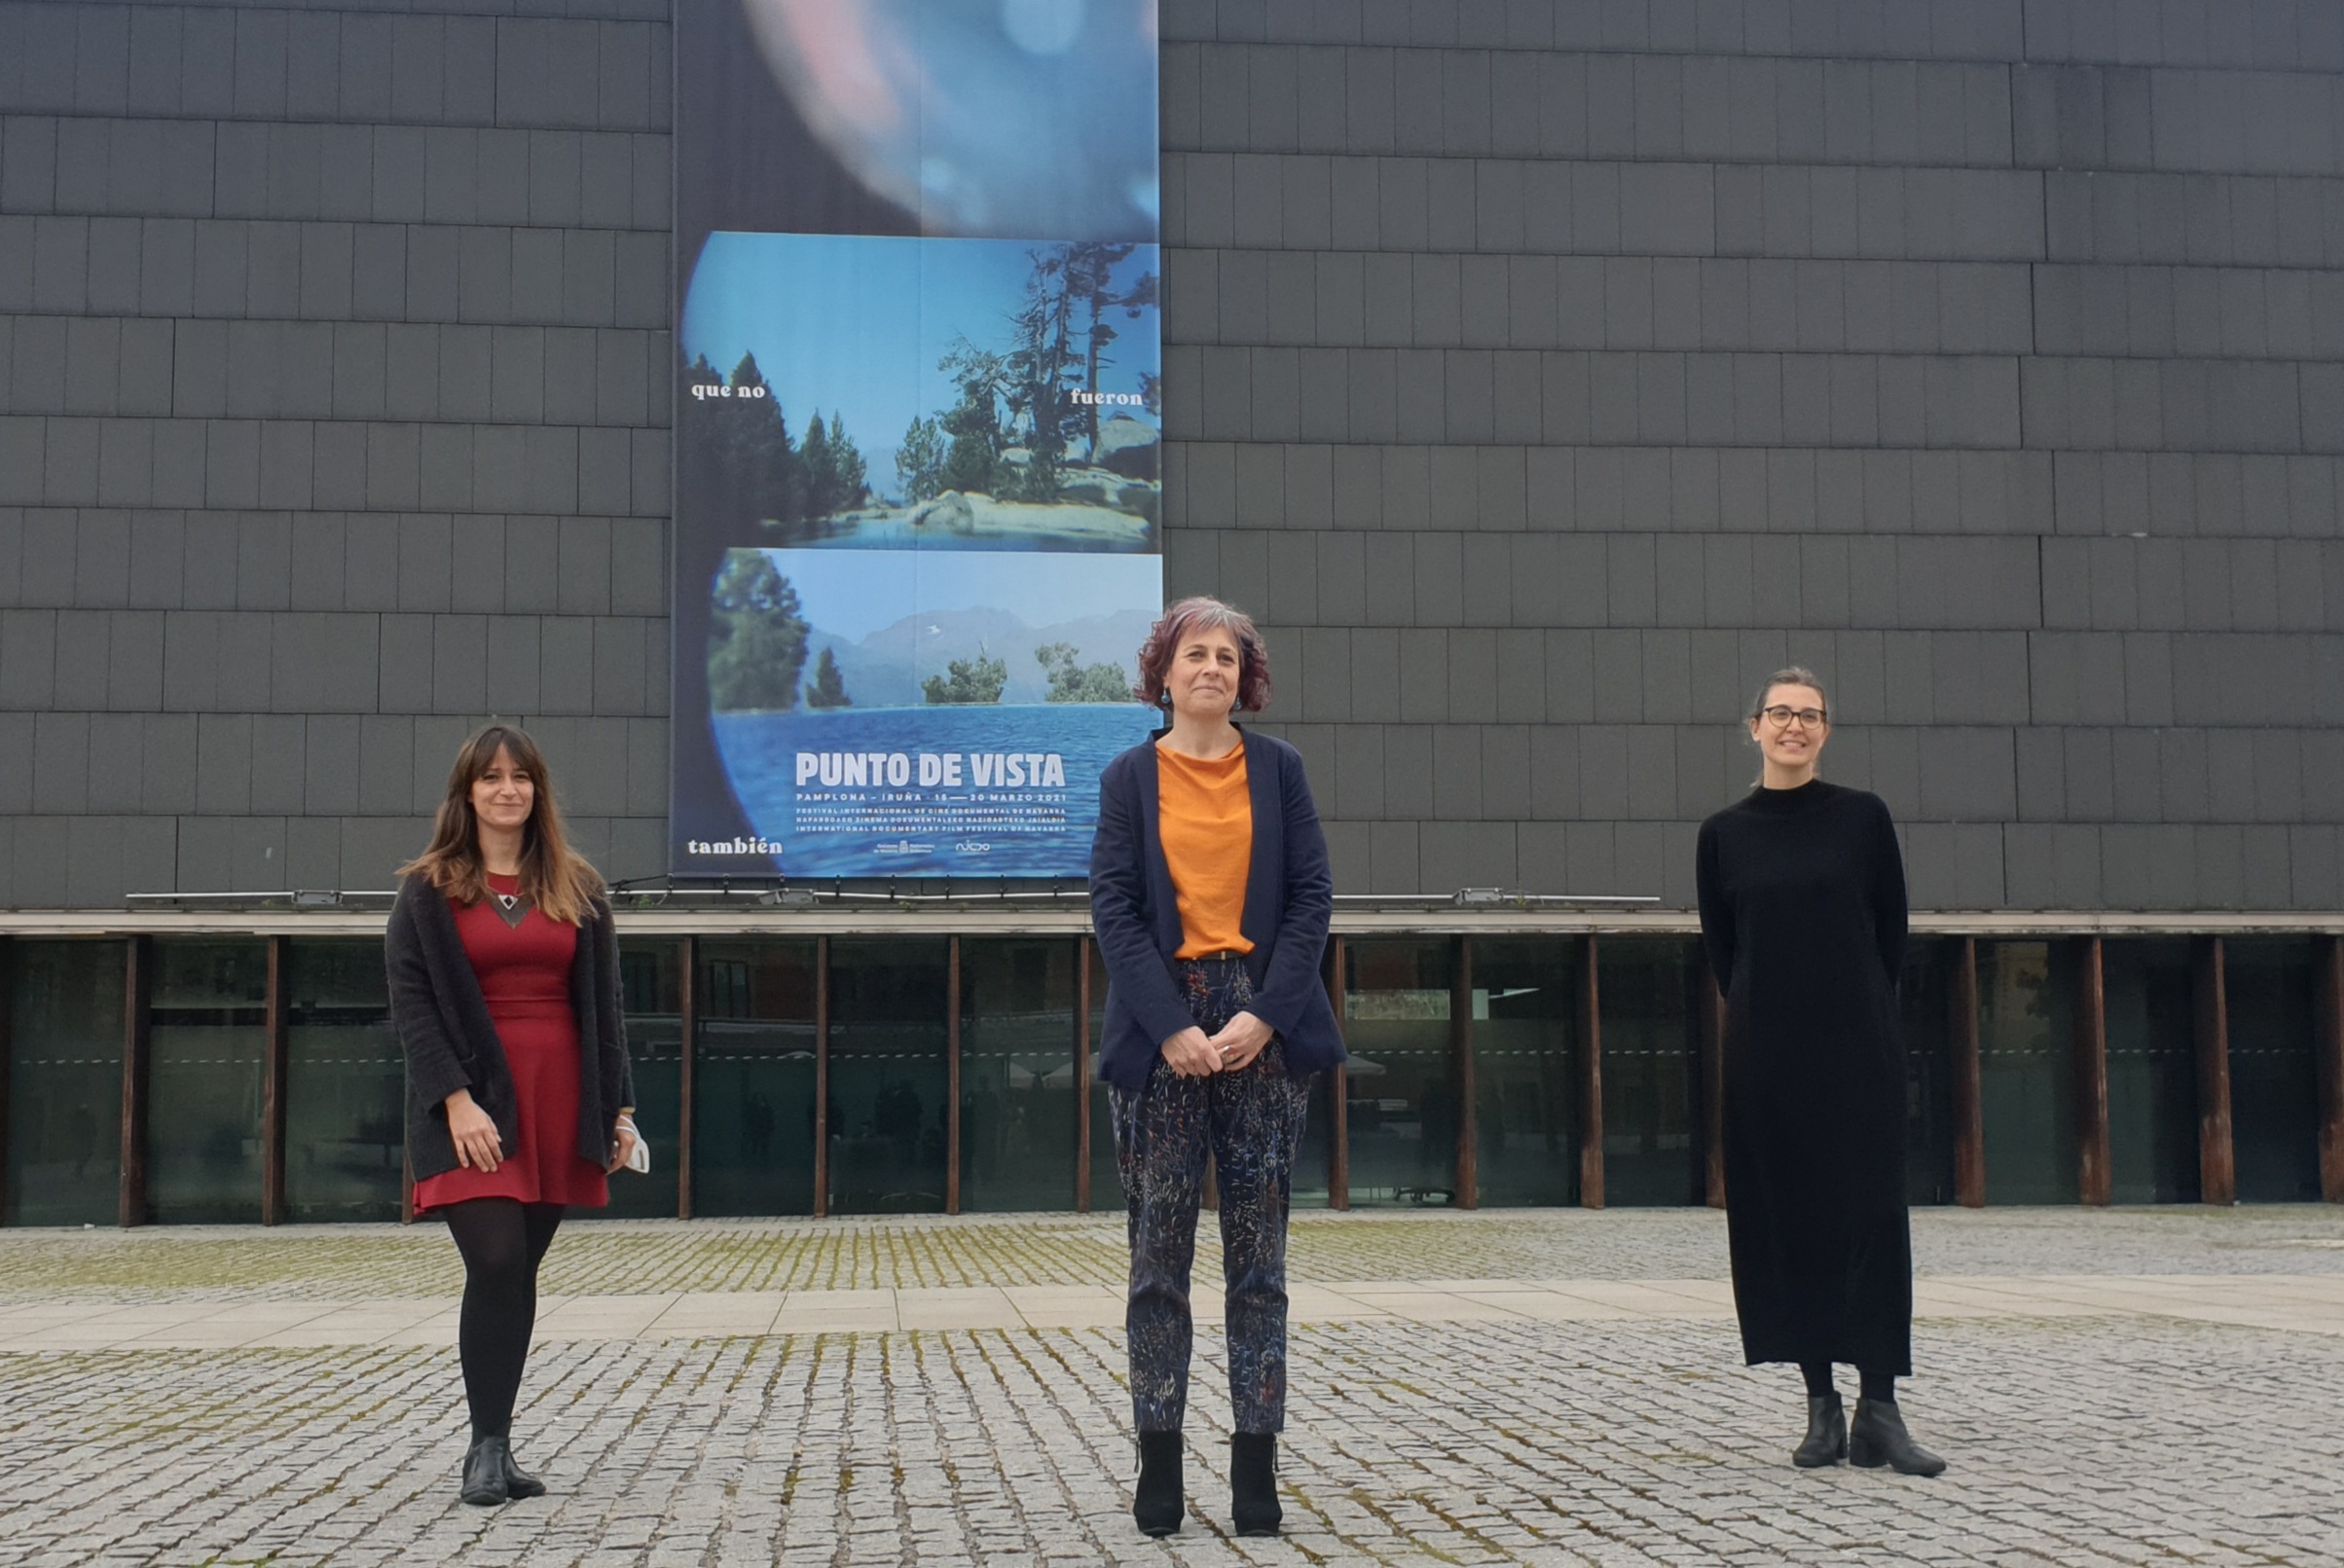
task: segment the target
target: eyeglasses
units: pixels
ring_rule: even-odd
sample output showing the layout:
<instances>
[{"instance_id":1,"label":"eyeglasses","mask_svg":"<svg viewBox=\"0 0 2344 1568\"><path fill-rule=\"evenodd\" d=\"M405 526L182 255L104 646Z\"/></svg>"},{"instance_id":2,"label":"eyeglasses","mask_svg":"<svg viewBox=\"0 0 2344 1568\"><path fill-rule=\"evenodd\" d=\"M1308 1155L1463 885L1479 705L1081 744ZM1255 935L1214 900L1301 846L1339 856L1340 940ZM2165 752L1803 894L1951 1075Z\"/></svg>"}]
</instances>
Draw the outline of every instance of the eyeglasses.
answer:
<instances>
[{"instance_id":1,"label":"eyeglasses","mask_svg":"<svg viewBox=\"0 0 2344 1568\"><path fill-rule=\"evenodd\" d=\"M1761 715L1776 729L1787 728L1795 721L1802 726L1811 729L1822 727L1829 721L1824 710L1812 708L1792 709L1786 706L1774 706L1761 710Z\"/></svg>"}]
</instances>

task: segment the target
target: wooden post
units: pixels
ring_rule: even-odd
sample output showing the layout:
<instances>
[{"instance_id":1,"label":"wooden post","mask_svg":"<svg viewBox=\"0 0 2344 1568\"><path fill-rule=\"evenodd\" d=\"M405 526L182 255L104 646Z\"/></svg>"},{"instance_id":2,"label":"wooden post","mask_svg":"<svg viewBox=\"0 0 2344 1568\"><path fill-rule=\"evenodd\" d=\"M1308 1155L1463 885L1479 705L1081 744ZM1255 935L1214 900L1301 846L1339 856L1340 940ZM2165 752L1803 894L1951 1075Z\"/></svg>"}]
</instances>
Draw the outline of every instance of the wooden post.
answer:
<instances>
[{"instance_id":1,"label":"wooden post","mask_svg":"<svg viewBox=\"0 0 2344 1568\"><path fill-rule=\"evenodd\" d=\"M1090 961L1091 937L1083 936L1075 941L1076 982L1076 1011L1074 1037L1075 1061L1074 1083L1077 1100L1077 1157L1074 1203L1078 1212L1091 1212L1093 1201L1091 1174L1092 1150L1091 1086L1089 1076L1090 1036Z\"/></svg>"},{"instance_id":2,"label":"wooden post","mask_svg":"<svg viewBox=\"0 0 2344 1568\"><path fill-rule=\"evenodd\" d=\"M261 1222L265 1227L282 1223L285 1218L286 1192L286 1121L289 1058L287 938L279 934L266 938L265 1057L261 1116L262 1187Z\"/></svg>"},{"instance_id":3,"label":"wooden post","mask_svg":"<svg viewBox=\"0 0 2344 1568\"><path fill-rule=\"evenodd\" d=\"M1347 1112L1347 1070L1339 1063L1329 1076L1331 1102L1329 1139L1329 1205L1332 1210L1346 1211L1351 1207L1348 1186ZM1332 1006L1339 1034L1346 1020L1347 975L1347 954L1345 937L1336 936L1331 943L1331 959L1327 973Z\"/></svg>"},{"instance_id":4,"label":"wooden post","mask_svg":"<svg viewBox=\"0 0 2344 1568\"><path fill-rule=\"evenodd\" d=\"M828 1105L829 936L818 936L816 943L815 1029L816 1066L814 1120L815 1149L813 1214L816 1219L828 1217Z\"/></svg>"},{"instance_id":5,"label":"wooden post","mask_svg":"<svg viewBox=\"0 0 2344 1568\"><path fill-rule=\"evenodd\" d=\"M1602 1087L1598 940L1592 932L1586 939L1583 956L1580 1076L1580 1171L1581 1206L1593 1209L1605 1208L1604 1120Z\"/></svg>"},{"instance_id":6,"label":"wooden post","mask_svg":"<svg viewBox=\"0 0 2344 1568\"><path fill-rule=\"evenodd\" d=\"M678 1179L678 1219L692 1219L694 1156L696 1129L696 1027L697 937L686 935L678 943L678 1027L679 1031L678 1127L676 1152Z\"/></svg>"},{"instance_id":7,"label":"wooden post","mask_svg":"<svg viewBox=\"0 0 2344 1568\"><path fill-rule=\"evenodd\" d=\"M2095 934L2075 942L2075 1003L2071 1011L2074 1129L2077 1143L2079 1198L2084 1205L2106 1206L2112 1202L2105 999L2102 939Z\"/></svg>"},{"instance_id":8,"label":"wooden post","mask_svg":"<svg viewBox=\"0 0 2344 1568\"><path fill-rule=\"evenodd\" d=\"M2344 1204L2344 936L2329 934L2315 943L2315 1011L2320 1117L2319 1142L2322 1191L2325 1202ZM0 1116L5 1114L5 1104L0 1102Z\"/></svg>"},{"instance_id":9,"label":"wooden post","mask_svg":"<svg viewBox=\"0 0 2344 1568\"><path fill-rule=\"evenodd\" d=\"M1700 1004L1698 1020L1705 1202L1710 1208L1726 1207L1726 1181L1723 1149L1723 1041L1727 1003L1709 969L1705 945L1697 944Z\"/></svg>"},{"instance_id":10,"label":"wooden post","mask_svg":"<svg viewBox=\"0 0 2344 1568\"><path fill-rule=\"evenodd\" d=\"M403 1149L400 1211L400 1224L412 1224L418 1216L415 1205L415 1180L413 1175L411 1155Z\"/></svg>"},{"instance_id":11,"label":"wooden post","mask_svg":"<svg viewBox=\"0 0 2344 1568\"><path fill-rule=\"evenodd\" d=\"M2199 1111L2201 1201L2210 1205L2231 1205L2237 1200L2228 1049L2225 954L2221 937L2199 937L2193 945L2193 995Z\"/></svg>"},{"instance_id":12,"label":"wooden post","mask_svg":"<svg viewBox=\"0 0 2344 1568\"><path fill-rule=\"evenodd\" d=\"M125 1029L121 1132L121 1164L118 1196L118 1225L130 1228L148 1222L147 1162L148 1083L151 1060L150 1005L153 976L152 938L134 935L128 939L125 983Z\"/></svg>"},{"instance_id":13,"label":"wooden post","mask_svg":"<svg viewBox=\"0 0 2344 1568\"><path fill-rule=\"evenodd\" d=\"M1984 1207L1986 1196L1976 941L1974 935L1956 938L1954 969L1948 995L1956 1197L1959 1206Z\"/></svg>"},{"instance_id":14,"label":"wooden post","mask_svg":"<svg viewBox=\"0 0 2344 1568\"><path fill-rule=\"evenodd\" d=\"M945 1209L947 1216L961 1213L962 1158L961 1114L962 1093L962 991L961 945L959 934L947 936L946 1039L947 1071Z\"/></svg>"},{"instance_id":15,"label":"wooden post","mask_svg":"<svg viewBox=\"0 0 2344 1568\"><path fill-rule=\"evenodd\" d=\"M1473 944L1469 937L1452 938L1452 978L1450 1015L1450 1039L1459 1105L1455 1168L1455 1206L1465 1209L1479 1208L1477 1079L1474 1057L1473 1002Z\"/></svg>"}]
</instances>

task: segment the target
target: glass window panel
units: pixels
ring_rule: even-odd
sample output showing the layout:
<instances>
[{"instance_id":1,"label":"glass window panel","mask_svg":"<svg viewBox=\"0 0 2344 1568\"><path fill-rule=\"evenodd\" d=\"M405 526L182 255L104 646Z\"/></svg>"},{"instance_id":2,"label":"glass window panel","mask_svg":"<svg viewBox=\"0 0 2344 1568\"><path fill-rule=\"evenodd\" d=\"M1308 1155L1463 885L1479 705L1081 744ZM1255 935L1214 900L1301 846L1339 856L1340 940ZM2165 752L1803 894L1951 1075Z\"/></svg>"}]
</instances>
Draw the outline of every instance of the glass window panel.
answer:
<instances>
[{"instance_id":1,"label":"glass window panel","mask_svg":"<svg viewBox=\"0 0 2344 1568\"><path fill-rule=\"evenodd\" d=\"M2224 947L2234 1155L2238 1199L2251 1202L2317 1202L2321 1197L2318 1153L2318 1092L2314 1039L2313 947L2310 938L2225 938Z\"/></svg>"},{"instance_id":2,"label":"glass window panel","mask_svg":"<svg viewBox=\"0 0 2344 1568\"><path fill-rule=\"evenodd\" d=\"M2196 1202L2201 1196L2192 953L2188 938L2105 939L2102 959L2112 1198L2119 1203Z\"/></svg>"},{"instance_id":3,"label":"glass window panel","mask_svg":"<svg viewBox=\"0 0 2344 1568\"><path fill-rule=\"evenodd\" d=\"M1950 978L1953 944L1941 938L1915 938L1909 942L1898 994L1907 1063L1907 1108L1908 1203L1938 1206L1955 1202L1955 1146L1952 1110Z\"/></svg>"},{"instance_id":4,"label":"glass window panel","mask_svg":"<svg viewBox=\"0 0 2344 1568\"><path fill-rule=\"evenodd\" d=\"M1091 1211L1113 1213L1126 1208L1116 1154L1112 1114L1107 1086L1099 1075L1099 1051L1105 1029L1105 1004L1108 983L1104 961L1095 941L1084 942L1089 969L1089 1002L1090 1168Z\"/></svg>"},{"instance_id":5,"label":"glass window panel","mask_svg":"<svg viewBox=\"0 0 2344 1568\"><path fill-rule=\"evenodd\" d=\"M2052 1204L2079 1202L2079 1173L2073 1111L2072 952L2067 943L1981 940L1976 945L1986 1199L1993 1204Z\"/></svg>"},{"instance_id":6,"label":"glass window panel","mask_svg":"<svg viewBox=\"0 0 2344 1568\"><path fill-rule=\"evenodd\" d=\"M1327 1071L1312 1076L1304 1125L1291 1175L1290 1207L1324 1208L1330 1204L1333 1164L1334 1093L1335 1072ZM1322 958L1321 980L1323 986L1332 981L1333 941Z\"/></svg>"},{"instance_id":7,"label":"glass window panel","mask_svg":"<svg viewBox=\"0 0 2344 1568\"><path fill-rule=\"evenodd\" d=\"M1305 1123L1291 1176L1290 1208L1327 1208L1331 1201L1332 1152L1332 1131L1334 1124L1334 1072L1314 1074L1310 1081Z\"/></svg>"},{"instance_id":8,"label":"glass window panel","mask_svg":"<svg viewBox=\"0 0 2344 1568\"><path fill-rule=\"evenodd\" d=\"M947 945L942 937L917 940L833 940L830 945L829 1080L829 1206L833 1214L941 1212L945 1202L947 1091Z\"/></svg>"},{"instance_id":9,"label":"glass window panel","mask_svg":"<svg viewBox=\"0 0 2344 1568\"><path fill-rule=\"evenodd\" d=\"M1698 986L1706 983L1691 939L1606 936L1597 942L1598 995L1604 1126L1605 1202L1612 1206L1699 1204L1705 1201L1705 1176L1699 1149L1697 1100L1699 1078Z\"/></svg>"},{"instance_id":10,"label":"glass window panel","mask_svg":"<svg viewBox=\"0 0 2344 1568\"><path fill-rule=\"evenodd\" d=\"M260 1218L263 1156L260 1122L266 1045L267 953L264 940L155 941L155 973L150 1002L151 1056L147 1139L149 1206L154 1219L163 1222L252 1222Z\"/></svg>"},{"instance_id":11,"label":"glass window panel","mask_svg":"<svg viewBox=\"0 0 2344 1568\"><path fill-rule=\"evenodd\" d=\"M290 939L286 949L287 1046L285 1198L288 1218L302 1222L395 1220L400 1211L404 1149L404 1057L389 1021L383 943L377 940ZM152 1118L167 1104L158 1099Z\"/></svg>"},{"instance_id":12,"label":"glass window panel","mask_svg":"<svg viewBox=\"0 0 2344 1568\"><path fill-rule=\"evenodd\" d=\"M1350 1197L1354 1207L1454 1203L1459 1113L1451 1035L1451 942L1439 940L1354 940L1346 943L1346 1043L1351 1057L1346 1076Z\"/></svg>"},{"instance_id":13,"label":"glass window panel","mask_svg":"<svg viewBox=\"0 0 2344 1568\"><path fill-rule=\"evenodd\" d=\"M811 939L765 942L701 940L695 1001L693 1188L695 1215L713 1217L812 1214L814 1178L816 943Z\"/></svg>"},{"instance_id":14,"label":"glass window panel","mask_svg":"<svg viewBox=\"0 0 2344 1568\"><path fill-rule=\"evenodd\" d=\"M1066 1210L1073 1204L1077 1154L1075 1031L1078 943L1064 938L961 941L961 1205L968 1212Z\"/></svg>"},{"instance_id":15,"label":"glass window panel","mask_svg":"<svg viewBox=\"0 0 2344 1568\"><path fill-rule=\"evenodd\" d=\"M1558 938L1543 941L1476 940L1473 945L1473 1046L1475 1054L1477 1168L1480 1201L1484 1205L1574 1205L1579 1201L1578 1159L1579 984L1585 950L1577 938Z\"/></svg>"},{"instance_id":16,"label":"glass window panel","mask_svg":"<svg viewBox=\"0 0 2344 1568\"><path fill-rule=\"evenodd\" d=\"M127 944L119 941L53 941L15 939L7 944L11 979L6 1218L9 1224L111 1224L118 1219Z\"/></svg>"},{"instance_id":17,"label":"glass window panel","mask_svg":"<svg viewBox=\"0 0 2344 1568\"><path fill-rule=\"evenodd\" d=\"M606 1218L673 1218L678 1212L680 1166L681 1046L680 983L683 943L678 938L620 941L620 961L623 1014L634 1083L636 1123L651 1153L651 1171L645 1176L622 1169L609 1178L610 1205L598 1213Z\"/></svg>"}]
</instances>

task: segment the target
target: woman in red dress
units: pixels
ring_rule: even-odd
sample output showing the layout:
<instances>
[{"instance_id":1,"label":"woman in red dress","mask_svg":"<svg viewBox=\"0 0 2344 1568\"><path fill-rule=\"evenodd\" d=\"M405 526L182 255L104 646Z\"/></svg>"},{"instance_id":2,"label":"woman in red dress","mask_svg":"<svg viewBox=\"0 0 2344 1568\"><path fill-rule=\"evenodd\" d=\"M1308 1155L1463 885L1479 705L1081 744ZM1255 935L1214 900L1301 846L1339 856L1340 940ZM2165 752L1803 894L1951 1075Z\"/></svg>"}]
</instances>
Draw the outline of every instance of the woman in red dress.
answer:
<instances>
[{"instance_id":1,"label":"woman in red dress","mask_svg":"<svg viewBox=\"0 0 2344 1568\"><path fill-rule=\"evenodd\" d=\"M417 1210L444 1218L466 1265L458 1346L472 1427L459 1494L465 1503L486 1506L543 1494L544 1484L518 1469L510 1449L510 1422L533 1327L537 1269L568 1206L604 1206L606 1174L626 1162L636 1142L612 919L599 873L567 845L541 752L522 730L491 725L468 740L458 752L428 848L406 867L385 934L391 1009L408 1063L408 1138Z\"/></svg>"}]
</instances>

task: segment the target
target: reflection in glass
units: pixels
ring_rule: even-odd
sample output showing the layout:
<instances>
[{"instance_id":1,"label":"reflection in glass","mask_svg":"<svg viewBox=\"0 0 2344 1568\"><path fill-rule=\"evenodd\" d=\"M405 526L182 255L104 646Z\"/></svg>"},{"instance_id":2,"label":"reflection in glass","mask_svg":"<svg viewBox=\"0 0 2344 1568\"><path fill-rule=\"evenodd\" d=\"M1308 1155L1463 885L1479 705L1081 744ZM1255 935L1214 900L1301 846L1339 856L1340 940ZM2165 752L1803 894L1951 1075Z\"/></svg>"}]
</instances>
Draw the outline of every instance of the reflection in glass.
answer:
<instances>
[{"instance_id":1,"label":"reflection in glass","mask_svg":"<svg viewBox=\"0 0 2344 1568\"><path fill-rule=\"evenodd\" d=\"M644 1175L622 1169L608 1178L609 1206L596 1213L611 1218L663 1218L678 1214L682 1058L680 1005L681 944L680 940L621 940L620 965L625 1029L635 1092L635 1121L651 1153L651 1171Z\"/></svg>"},{"instance_id":2,"label":"reflection in glass","mask_svg":"<svg viewBox=\"0 0 2344 1568\"><path fill-rule=\"evenodd\" d=\"M933 938L910 940L833 939L830 946L829 1081L829 1207L833 1214L942 1212L946 1187L947 1030L946 941Z\"/></svg>"},{"instance_id":3,"label":"reflection in glass","mask_svg":"<svg viewBox=\"0 0 2344 1568\"><path fill-rule=\"evenodd\" d=\"M7 943L10 991L6 1222L13 1224L98 1224L116 1222L121 1170L121 1125L127 944L119 941L56 941L15 939Z\"/></svg>"},{"instance_id":4,"label":"reflection in glass","mask_svg":"<svg viewBox=\"0 0 2344 1568\"><path fill-rule=\"evenodd\" d=\"M1445 939L1348 941L1345 999L1350 1197L1355 1207L1454 1203L1459 1114L1451 1036L1451 943Z\"/></svg>"},{"instance_id":5,"label":"reflection in glass","mask_svg":"<svg viewBox=\"0 0 2344 1568\"><path fill-rule=\"evenodd\" d=\"M1941 1205L1955 1202L1955 1146L1952 1110L1952 1068L1950 1015L1950 965L1953 945L1941 937L1910 939L1898 991L1907 1071L1907 1202L1917 1205Z\"/></svg>"},{"instance_id":6,"label":"reflection in glass","mask_svg":"<svg viewBox=\"0 0 2344 1568\"><path fill-rule=\"evenodd\" d=\"M152 948L156 968L150 1007L151 1040L148 1191L152 1216L162 1222L256 1222L260 1217L262 1179L261 1118L266 1033L267 954L265 940L156 941Z\"/></svg>"},{"instance_id":7,"label":"reflection in glass","mask_svg":"<svg viewBox=\"0 0 2344 1568\"><path fill-rule=\"evenodd\" d=\"M2250 1202L2312 1202L2322 1198L2318 1155L2318 1086L2314 1052L2313 944L2308 937L2224 938L2224 948L2234 1154L2238 1200Z\"/></svg>"},{"instance_id":8,"label":"reflection in glass","mask_svg":"<svg viewBox=\"0 0 2344 1568\"><path fill-rule=\"evenodd\" d=\"M1997 1204L2073 1203L2079 1200L2079 1155L2074 1126L2071 952L2065 943L1981 940L1976 944L1984 1157L1987 1202Z\"/></svg>"},{"instance_id":9,"label":"reflection in glass","mask_svg":"<svg viewBox=\"0 0 2344 1568\"><path fill-rule=\"evenodd\" d=\"M2119 1203L2197 1202L2201 1194L2191 945L2187 938L2105 939L2102 957L2112 1201Z\"/></svg>"},{"instance_id":10,"label":"reflection in glass","mask_svg":"<svg viewBox=\"0 0 2344 1568\"><path fill-rule=\"evenodd\" d=\"M1558 938L1540 942L1476 940L1473 949L1476 1128L1479 1196L1483 1205L1572 1205L1578 1203L1578 1019L1583 947L1578 939Z\"/></svg>"},{"instance_id":11,"label":"reflection in glass","mask_svg":"<svg viewBox=\"0 0 2344 1568\"><path fill-rule=\"evenodd\" d=\"M1697 990L1705 981L1691 939L1659 937L1603 937L1597 944L1597 977L1603 1105L1605 1203L1614 1206L1700 1204L1705 1200L1705 1176L1696 1136L1699 1055Z\"/></svg>"},{"instance_id":12,"label":"reflection in glass","mask_svg":"<svg viewBox=\"0 0 2344 1568\"><path fill-rule=\"evenodd\" d=\"M1073 1204L1078 1134L1074 1059L1077 943L1065 937L1012 940L962 940L961 1202L964 1211L1063 1210Z\"/></svg>"},{"instance_id":13,"label":"reflection in glass","mask_svg":"<svg viewBox=\"0 0 2344 1568\"><path fill-rule=\"evenodd\" d=\"M693 1184L695 1215L713 1217L812 1214L814 1167L816 944L811 938L764 942L702 939L695 1000Z\"/></svg>"},{"instance_id":14,"label":"reflection in glass","mask_svg":"<svg viewBox=\"0 0 2344 1568\"><path fill-rule=\"evenodd\" d=\"M401 1045L389 1022L383 944L377 939L289 939L286 950L287 1043L285 1200L287 1216L297 1222L396 1220L400 1210L404 1142L404 1063Z\"/></svg>"}]
</instances>

